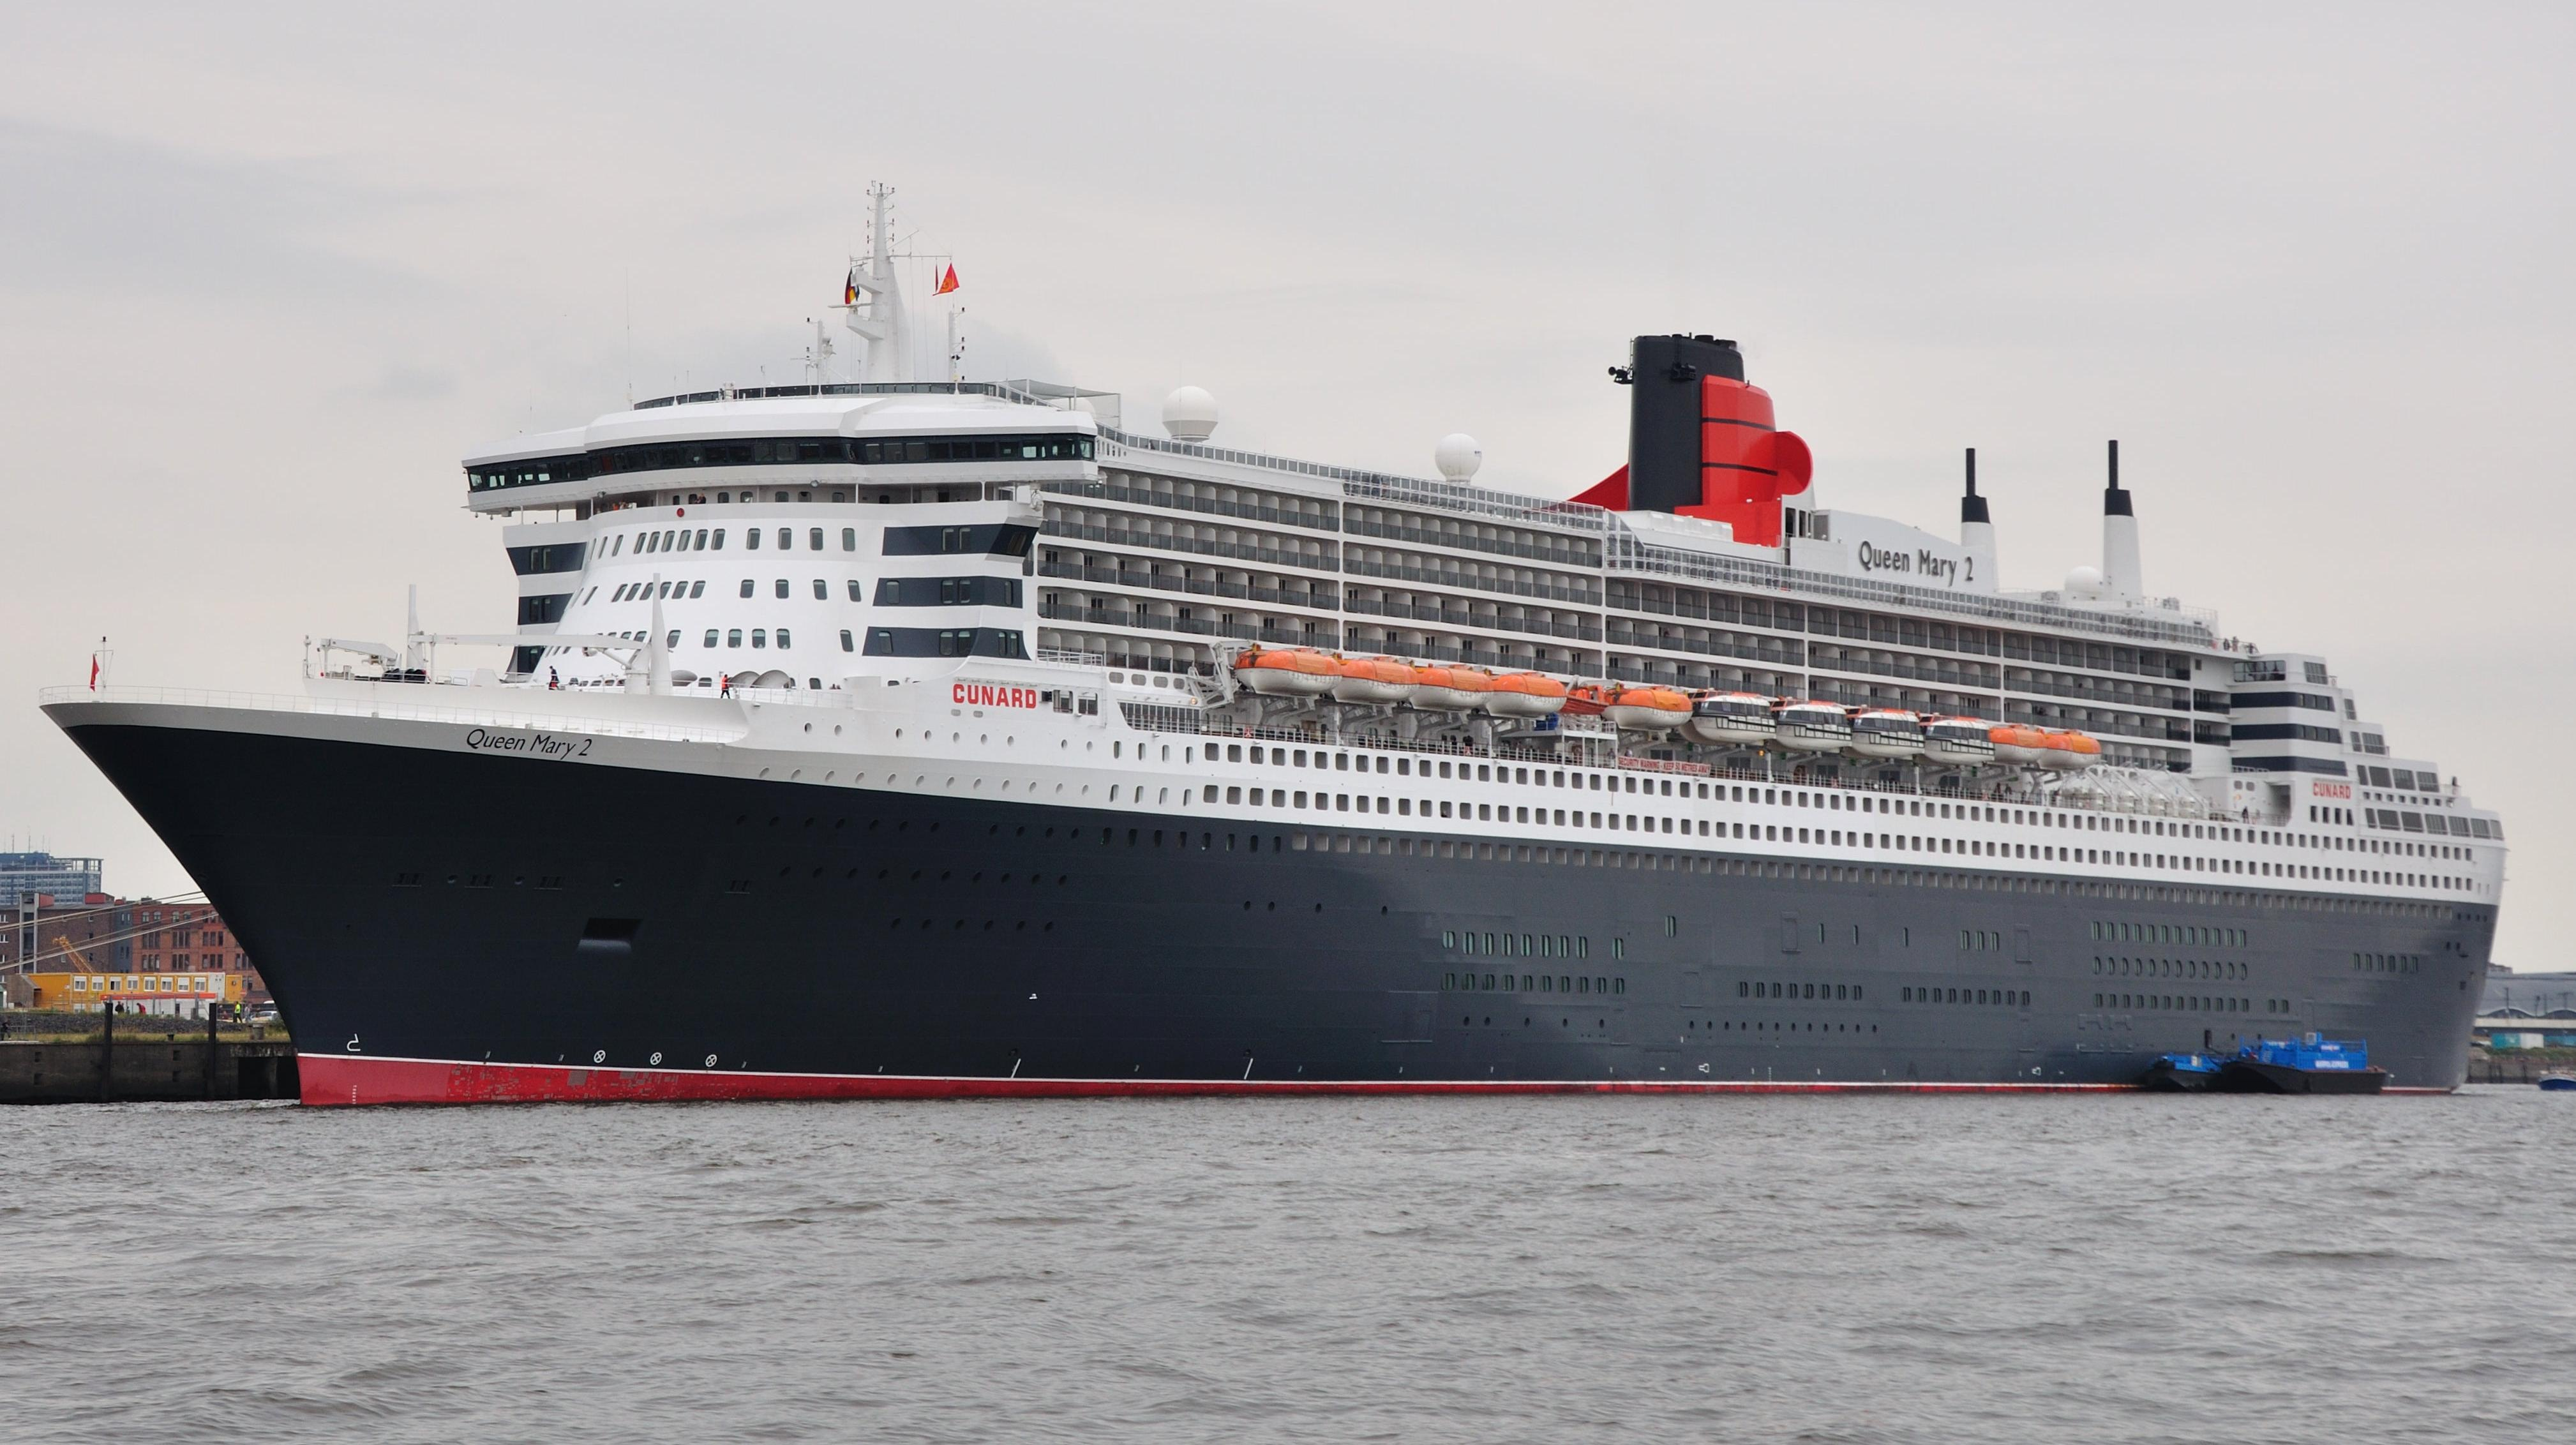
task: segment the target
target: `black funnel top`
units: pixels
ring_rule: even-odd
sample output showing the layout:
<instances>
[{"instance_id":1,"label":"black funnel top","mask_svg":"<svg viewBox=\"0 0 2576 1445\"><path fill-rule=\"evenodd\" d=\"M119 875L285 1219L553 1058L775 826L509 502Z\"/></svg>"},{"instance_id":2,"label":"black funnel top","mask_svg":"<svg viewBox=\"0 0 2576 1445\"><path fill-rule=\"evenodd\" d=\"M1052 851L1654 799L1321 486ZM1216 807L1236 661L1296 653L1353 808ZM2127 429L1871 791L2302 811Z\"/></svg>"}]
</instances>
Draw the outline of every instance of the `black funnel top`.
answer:
<instances>
[{"instance_id":1,"label":"black funnel top","mask_svg":"<svg viewBox=\"0 0 2576 1445\"><path fill-rule=\"evenodd\" d=\"M1991 523L1987 500L1976 492L1976 450L1968 447L1965 451L1965 492L1961 504L1961 523Z\"/></svg>"},{"instance_id":2,"label":"black funnel top","mask_svg":"<svg viewBox=\"0 0 2576 1445\"><path fill-rule=\"evenodd\" d=\"M2104 516L2129 516L2134 515L2129 493L2121 487L2119 476L2119 443L2116 439L2108 441L2108 483L2105 494Z\"/></svg>"},{"instance_id":3,"label":"black funnel top","mask_svg":"<svg viewBox=\"0 0 2576 1445\"><path fill-rule=\"evenodd\" d=\"M1637 336L1632 342L1629 483L1631 509L1670 512L1703 502L1701 378L1710 374L1741 382L1745 378L1743 358L1733 341L1708 335Z\"/></svg>"}]
</instances>

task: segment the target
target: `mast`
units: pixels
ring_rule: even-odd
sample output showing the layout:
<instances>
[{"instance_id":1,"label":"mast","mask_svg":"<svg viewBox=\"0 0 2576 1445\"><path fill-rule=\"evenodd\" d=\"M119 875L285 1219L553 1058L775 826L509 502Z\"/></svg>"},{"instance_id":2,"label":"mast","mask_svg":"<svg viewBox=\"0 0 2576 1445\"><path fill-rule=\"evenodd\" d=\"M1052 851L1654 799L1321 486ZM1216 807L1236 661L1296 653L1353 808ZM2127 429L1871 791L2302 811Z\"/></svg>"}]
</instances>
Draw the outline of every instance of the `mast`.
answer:
<instances>
[{"instance_id":1,"label":"mast","mask_svg":"<svg viewBox=\"0 0 2576 1445\"><path fill-rule=\"evenodd\" d=\"M861 376L864 382L897 382L909 380L909 338L891 248L889 213L892 188L877 182L870 187L871 219L870 259L864 272L854 265L850 275L850 288L864 299L864 316L858 303L846 307L846 327L868 343Z\"/></svg>"}]
</instances>

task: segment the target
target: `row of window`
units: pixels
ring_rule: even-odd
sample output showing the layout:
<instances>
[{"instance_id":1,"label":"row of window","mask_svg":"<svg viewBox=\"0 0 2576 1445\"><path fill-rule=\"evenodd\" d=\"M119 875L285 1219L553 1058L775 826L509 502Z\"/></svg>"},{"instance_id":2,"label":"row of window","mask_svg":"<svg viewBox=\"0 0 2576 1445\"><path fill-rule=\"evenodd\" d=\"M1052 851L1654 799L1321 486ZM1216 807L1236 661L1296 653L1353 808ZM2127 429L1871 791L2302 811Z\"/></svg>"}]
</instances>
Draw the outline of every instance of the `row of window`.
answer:
<instances>
[{"instance_id":1,"label":"row of window","mask_svg":"<svg viewBox=\"0 0 2576 1445\"><path fill-rule=\"evenodd\" d=\"M1992 1005L2027 1007L2031 1004L2031 991L1948 987L1909 987L1901 990L1901 1001L1915 1003Z\"/></svg>"},{"instance_id":2,"label":"row of window","mask_svg":"<svg viewBox=\"0 0 2576 1445\"><path fill-rule=\"evenodd\" d=\"M872 656L922 657L957 657L974 656L1019 659L1027 658L1023 634L1020 630L983 627L947 629L913 628L869 628L864 654ZM845 651L850 634L843 632Z\"/></svg>"},{"instance_id":3,"label":"row of window","mask_svg":"<svg viewBox=\"0 0 2576 1445\"><path fill-rule=\"evenodd\" d=\"M2093 972L2098 975L2228 979L2239 980L2250 978L2250 965L2236 961L2149 959L2096 955L2093 961Z\"/></svg>"},{"instance_id":4,"label":"row of window","mask_svg":"<svg viewBox=\"0 0 2576 1445\"><path fill-rule=\"evenodd\" d=\"M685 600L703 596L706 584L703 579L693 583L688 581L662 581L657 588L654 582L632 582L620 585L612 593L611 604L649 598ZM747 598L752 595L752 583L747 579L743 582L741 595ZM778 585L780 597L785 597L787 584L782 578Z\"/></svg>"},{"instance_id":5,"label":"row of window","mask_svg":"<svg viewBox=\"0 0 2576 1445\"><path fill-rule=\"evenodd\" d=\"M1998 931L1964 929L1959 931L1959 948L1963 951L1997 951L2003 947L2002 935Z\"/></svg>"},{"instance_id":6,"label":"row of window","mask_svg":"<svg viewBox=\"0 0 2576 1445\"><path fill-rule=\"evenodd\" d=\"M1589 958L1589 937L1502 933L1447 930L1442 935L1443 950L1489 955L1533 957ZM1625 956L1622 948L1613 950L1619 956Z\"/></svg>"},{"instance_id":7,"label":"row of window","mask_svg":"<svg viewBox=\"0 0 2576 1445\"><path fill-rule=\"evenodd\" d=\"M1094 439L1075 433L1050 433L1037 435L918 437L866 440L838 437L775 438L641 444L596 449L585 453L467 467L469 489L479 491L671 469L748 465L840 464L859 465L1038 460L1089 460Z\"/></svg>"},{"instance_id":8,"label":"row of window","mask_svg":"<svg viewBox=\"0 0 2576 1445\"><path fill-rule=\"evenodd\" d=\"M202 993L221 991L224 986L222 979L201 975L189 976L167 975L140 976L129 975L71 975L70 988L75 992L193 992Z\"/></svg>"},{"instance_id":9,"label":"row of window","mask_svg":"<svg viewBox=\"0 0 2576 1445\"><path fill-rule=\"evenodd\" d=\"M1017 608L1021 603L1021 579L1000 577L880 578L874 600L878 606L985 605ZM644 581L622 583L612 590L611 604L635 600L691 600L705 596L705 580ZM845 583L849 602L865 601L861 581L850 579ZM826 579L812 579L811 587L815 600L831 600ZM773 596L787 600L792 590L789 578L774 579ZM747 578L740 581L738 595L746 600L756 596L756 580ZM582 598L586 604L596 592L595 586Z\"/></svg>"},{"instance_id":10,"label":"row of window","mask_svg":"<svg viewBox=\"0 0 2576 1445\"><path fill-rule=\"evenodd\" d=\"M2246 1013L2252 1012L2252 1001L2238 998L2195 996L2112 994L2098 993L2093 996L2095 1008L2110 1009L2187 1012ZM2265 1000L2269 1012L2278 1013L2287 1011L2286 1001Z\"/></svg>"},{"instance_id":11,"label":"row of window","mask_svg":"<svg viewBox=\"0 0 2576 1445\"><path fill-rule=\"evenodd\" d=\"M1506 974L1451 973L1443 975L1443 991L1511 992L1549 994L1625 994L1625 977L1601 977Z\"/></svg>"},{"instance_id":12,"label":"row of window","mask_svg":"<svg viewBox=\"0 0 2576 1445\"><path fill-rule=\"evenodd\" d=\"M887 528L882 553L890 556L968 554L1024 556L1033 530L1024 526L993 524L978 526ZM726 544L726 527L620 533L609 539L601 560L621 557L631 539L637 555L722 551ZM586 544L559 544L551 547L508 548L515 571L523 575L581 570ZM796 529L782 525L774 530L774 551L794 551ZM807 551L827 551L826 528L806 528ZM766 531L757 527L743 530L745 550L760 551ZM845 527L838 533L841 552L857 551L857 529Z\"/></svg>"},{"instance_id":13,"label":"row of window","mask_svg":"<svg viewBox=\"0 0 2576 1445\"><path fill-rule=\"evenodd\" d=\"M589 543L575 543L505 548L516 575L529 575L580 571L586 561Z\"/></svg>"},{"instance_id":14,"label":"row of window","mask_svg":"<svg viewBox=\"0 0 2576 1445\"><path fill-rule=\"evenodd\" d=\"M2420 956L2357 952L2351 955L2354 971L2409 974L2417 972L2423 960Z\"/></svg>"},{"instance_id":15,"label":"row of window","mask_svg":"<svg viewBox=\"0 0 2576 1445\"><path fill-rule=\"evenodd\" d=\"M1808 982L1756 981L1738 981L1737 992L1739 998L1811 1001L1823 1000L1842 1001L1860 1001L1864 999L1864 986Z\"/></svg>"},{"instance_id":16,"label":"row of window","mask_svg":"<svg viewBox=\"0 0 2576 1445\"><path fill-rule=\"evenodd\" d=\"M2411 810L2369 808L2364 810L2370 827L2386 830L2500 839L2504 836L2500 821L2438 813L2420 814Z\"/></svg>"},{"instance_id":17,"label":"row of window","mask_svg":"<svg viewBox=\"0 0 2576 1445\"><path fill-rule=\"evenodd\" d=\"M2158 943L2212 947L2249 947L2249 934L2245 929L2197 925L2146 923L2113 920L2097 920L2090 925L2092 940L2097 941Z\"/></svg>"},{"instance_id":18,"label":"row of window","mask_svg":"<svg viewBox=\"0 0 2576 1445\"><path fill-rule=\"evenodd\" d=\"M2230 825L2073 813L2044 813L2035 809L1898 797L1831 789L1813 791L1702 782L1626 772L1615 775L1577 772L1570 780L1566 770L1475 764L1472 779L1530 786L1616 791L1686 798L1905 816L2223 841L2287 845L2291 835ZM1320 750L1268 748L1253 745L1248 762L1353 771L1351 755ZM1392 770L1398 775L1434 776L1434 760L1398 757ZM1243 745L1228 744L1224 762L1247 761ZM1455 764L1454 778L1468 781L1471 766L1462 760ZM1453 763L1437 761L1437 777L1453 778ZM1390 760L1379 754L1374 771L1387 774ZM1793 841L1783 829L1767 835L1777 841ZM1214 744L1209 745L1206 762L1219 761ZM1362 756L1356 770L1369 771L1369 758ZM1794 841L1810 841L1803 831Z\"/></svg>"},{"instance_id":19,"label":"row of window","mask_svg":"<svg viewBox=\"0 0 2576 1445\"><path fill-rule=\"evenodd\" d=\"M618 534L610 538L601 560L622 556L631 537L638 556L674 552L720 551L725 548L728 528L681 528ZM795 527L781 526L775 529L775 551L795 550ZM743 541L745 550L760 550L767 532L758 527L744 528ZM807 551L826 551L826 528L807 528ZM840 528L840 551L856 552L856 528ZM557 567L533 570L573 570Z\"/></svg>"},{"instance_id":20,"label":"row of window","mask_svg":"<svg viewBox=\"0 0 2576 1445\"><path fill-rule=\"evenodd\" d=\"M879 579L874 600L877 606L934 606L975 605L1017 608L1022 604L1022 580L1011 577L968 576L964 577L888 577ZM859 583L850 583L854 599Z\"/></svg>"},{"instance_id":21,"label":"row of window","mask_svg":"<svg viewBox=\"0 0 2576 1445\"><path fill-rule=\"evenodd\" d=\"M2232 727L2232 738L2237 741L2262 740L2301 740L2340 745L2344 737L2339 729L2292 723L2247 724L2239 722Z\"/></svg>"}]
</instances>

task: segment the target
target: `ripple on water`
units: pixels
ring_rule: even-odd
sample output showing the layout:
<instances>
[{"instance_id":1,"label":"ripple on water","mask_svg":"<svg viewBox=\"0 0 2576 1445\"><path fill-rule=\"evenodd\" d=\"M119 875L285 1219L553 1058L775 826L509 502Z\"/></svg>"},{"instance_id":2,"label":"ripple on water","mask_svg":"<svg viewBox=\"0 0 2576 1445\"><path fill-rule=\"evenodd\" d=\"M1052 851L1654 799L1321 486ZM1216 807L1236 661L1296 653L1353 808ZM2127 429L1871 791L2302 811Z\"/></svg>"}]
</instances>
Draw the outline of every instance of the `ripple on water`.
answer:
<instances>
[{"instance_id":1,"label":"ripple on water","mask_svg":"<svg viewBox=\"0 0 2576 1445\"><path fill-rule=\"evenodd\" d=\"M0 1398L45 1403L0 1422L0 1435L76 1442L657 1439L1288 1439L2301 1440L2363 1421L2372 1439L2554 1438L2569 1432L2570 1306L2534 1281L2575 1277L2576 1110L2535 1108L2530 1091L2472 1091L2448 1099L2343 1101L1924 1098L1081 1102L308 1112L278 1106L78 1108L0 1113L7 1156Z\"/></svg>"}]
</instances>

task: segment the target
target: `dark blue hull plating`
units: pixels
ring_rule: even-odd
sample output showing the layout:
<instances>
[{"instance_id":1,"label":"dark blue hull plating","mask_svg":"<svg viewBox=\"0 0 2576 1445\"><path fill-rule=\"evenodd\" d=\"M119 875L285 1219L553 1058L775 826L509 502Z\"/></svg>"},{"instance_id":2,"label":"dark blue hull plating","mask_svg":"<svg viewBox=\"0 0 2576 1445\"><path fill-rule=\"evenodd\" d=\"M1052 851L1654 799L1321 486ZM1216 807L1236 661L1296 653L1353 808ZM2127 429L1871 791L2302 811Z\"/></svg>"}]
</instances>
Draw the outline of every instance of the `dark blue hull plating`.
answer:
<instances>
[{"instance_id":1,"label":"dark blue hull plating","mask_svg":"<svg viewBox=\"0 0 2576 1445\"><path fill-rule=\"evenodd\" d=\"M595 767L253 733L72 721L68 731L164 838L256 958L303 1050L373 1058L832 1075L1122 1081L2136 1084L2159 1056L2314 1030L2363 1039L2398 1087L2460 1084L2493 913L2423 905L2329 912L2256 892L2223 906L2141 882L2117 898L2009 890L1988 876L1780 864L1703 874L1674 853L1618 852L1596 867L1406 853L1376 832L1280 828ZM2243 927L2244 980L2100 976L2100 955L2202 952L2092 941L2096 919ZM2351 971L2355 951L2422 954L2423 971L2394 978Z\"/></svg>"}]
</instances>

